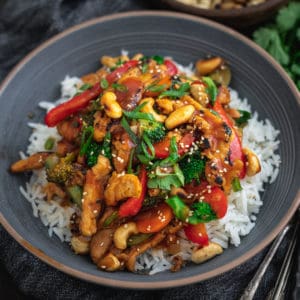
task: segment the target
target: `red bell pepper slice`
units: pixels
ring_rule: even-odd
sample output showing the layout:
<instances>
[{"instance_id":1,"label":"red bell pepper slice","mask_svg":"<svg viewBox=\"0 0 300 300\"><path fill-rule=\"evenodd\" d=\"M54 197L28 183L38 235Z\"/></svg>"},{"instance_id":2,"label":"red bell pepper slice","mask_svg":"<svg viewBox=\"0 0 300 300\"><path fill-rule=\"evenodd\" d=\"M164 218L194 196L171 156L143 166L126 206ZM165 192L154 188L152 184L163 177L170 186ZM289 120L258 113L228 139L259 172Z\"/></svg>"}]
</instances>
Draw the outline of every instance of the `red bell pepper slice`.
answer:
<instances>
[{"instance_id":1,"label":"red bell pepper slice","mask_svg":"<svg viewBox=\"0 0 300 300\"><path fill-rule=\"evenodd\" d=\"M205 225L202 223L201 223L194 225L190 224L184 227L184 231L187 238L194 243L196 243L202 246L207 246L209 242L209 239L206 230Z\"/></svg>"},{"instance_id":2,"label":"red bell pepper slice","mask_svg":"<svg viewBox=\"0 0 300 300\"><path fill-rule=\"evenodd\" d=\"M195 182L188 184L184 186L185 191L190 194L199 194L199 196L203 197L203 202L205 202L209 204L216 215L219 219L224 217L226 215L228 207L228 200L226 195L222 189L220 187L214 186L208 189L208 182L204 180L203 179L199 185ZM212 191L209 194L208 190Z\"/></svg>"},{"instance_id":3,"label":"red bell pepper slice","mask_svg":"<svg viewBox=\"0 0 300 300\"><path fill-rule=\"evenodd\" d=\"M220 89L216 100L214 104L213 109L214 110L219 114L222 119L231 129L234 136L231 142L230 147L230 159L232 162L237 159L241 160L244 164L242 169L239 175L239 178L244 178L246 173L245 156L242 150L242 145L239 137L234 127L234 123L233 122L227 115L220 101L220 97L222 97L222 89Z\"/></svg>"},{"instance_id":4,"label":"red bell pepper slice","mask_svg":"<svg viewBox=\"0 0 300 300\"><path fill-rule=\"evenodd\" d=\"M56 126L58 123L67 117L79 111L87 106L89 102L99 96L102 91L103 91L98 82L92 88L85 91L79 95L75 96L66 102L61 104L49 111L45 117L45 122L47 126L52 127ZM138 60L132 60L125 63L111 73L106 76L106 79L110 84L119 79L122 75L122 74L126 73L129 69L138 65Z\"/></svg>"},{"instance_id":5,"label":"red bell pepper slice","mask_svg":"<svg viewBox=\"0 0 300 300\"><path fill-rule=\"evenodd\" d=\"M147 174L146 170L144 166L142 166L140 171L139 178L141 182L142 186L141 196L137 197L132 197L126 200L126 202L122 203L119 209L119 216L122 217L135 216L140 210L142 206L143 200L145 199L147 188Z\"/></svg>"},{"instance_id":6,"label":"red bell pepper slice","mask_svg":"<svg viewBox=\"0 0 300 300\"><path fill-rule=\"evenodd\" d=\"M171 139L165 139L153 145L155 150L155 157L161 159L167 158L169 156L170 140ZM182 137L178 144L178 153L180 156L187 152L191 146L195 139L193 135L189 133Z\"/></svg>"},{"instance_id":7,"label":"red bell pepper slice","mask_svg":"<svg viewBox=\"0 0 300 300\"><path fill-rule=\"evenodd\" d=\"M164 63L166 65L168 73L171 77L177 74L178 73L178 69L176 65L170 60L165 60Z\"/></svg>"},{"instance_id":8,"label":"red bell pepper slice","mask_svg":"<svg viewBox=\"0 0 300 300\"><path fill-rule=\"evenodd\" d=\"M60 121L86 107L92 99L95 99L102 91L102 90L99 83L96 83L92 88L87 90L80 94L75 96L68 101L59 105L52 109L46 114L45 118L45 122L47 126L52 127L56 126Z\"/></svg>"}]
</instances>

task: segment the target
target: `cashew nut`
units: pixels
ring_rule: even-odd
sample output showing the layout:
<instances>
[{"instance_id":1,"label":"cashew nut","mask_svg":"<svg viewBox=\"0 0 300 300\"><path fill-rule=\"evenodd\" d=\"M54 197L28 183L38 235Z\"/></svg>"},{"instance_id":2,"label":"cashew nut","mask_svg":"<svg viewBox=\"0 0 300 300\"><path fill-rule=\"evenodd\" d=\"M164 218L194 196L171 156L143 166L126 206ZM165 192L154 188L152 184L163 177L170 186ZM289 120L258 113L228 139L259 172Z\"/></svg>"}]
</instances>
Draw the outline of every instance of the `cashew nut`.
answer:
<instances>
[{"instance_id":1,"label":"cashew nut","mask_svg":"<svg viewBox=\"0 0 300 300\"><path fill-rule=\"evenodd\" d=\"M248 176L253 176L261 171L261 167L260 162L258 158L254 152L247 148L243 148L243 153L245 154L246 158L246 172Z\"/></svg>"},{"instance_id":2,"label":"cashew nut","mask_svg":"<svg viewBox=\"0 0 300 300\"><path fill-rule=\"evenodd\" d=\"M190 119L193 114L195 110L195 107L192 105L186 105L184 106L179 108L173 112L169 115L165 122L165 126L170 130L181 125L185 123Z\"/></svg>"},{"instance_id":3,"label":"cashew nut","mask_svg":"<svg viewBox=\"0 0 300 300\"><path fill-rule=\"evenodd\" d=\"M117 99L116 95L112 92L105 92L101 98L101 103L104 107L105 113L111 118L116 119L121 117L122 115L122 109L120 105L117 101Z\"/></svg>"},{"instance_id":4,"label":"cashew nut","mask_svg":"<svg viewBox=\"0 0 300 300\"><path fill-rule=\"evenodd\" d=\"M217 255L221 254L223 251L222 247L218 244L217 243L209 242L208 246L206 246L197 250L192 253L192 257L191 258L193 262L198 264L208 260L212 258Z\"/></svg>"},{"instance_id":5,"label":"cashew nut","mask_svg":"<svg viewBox=\"0 0 300 300\"><path fill-rule=\"evenodd\" d=\"M140 110L145 113L149 113L153 115L154 119L159 122L164 122L166 118L166 116L158 114L153 108L154 103L154 99L149 97L150 98L145 98L141 100L139 104L141 104L147 102L147 104Z\"/></svg>"},{"instance_id":6,"label":"cashew nut","mask_svg":"<svg viewBox=\"0 0 300 300\"><path fill-rule=\"evenodd\" d=\"M89 253L90 247L90 239L86 237L82 236L73 236L71 239L71 246L75 253L77 254L81 254L81 255Z\"/></svg>"},{"instance_id":7,"label":"cashew nut","mask_svg":"<svg viewBox=\"0 0 300 300\"><path fill-rule=\"evenodd\" d=\"M105 66L110 68L115 67L118 62L121 61L128 61L129 59L127 55L123 55L116 57L106 56L102 56L100 62L101 60L101 64Z\"/></svg>"},{"instance_id":8,"label":"cashew nut","mask_svg":"<svg viewBox=\"0 0 300 300\"><path fill-rule=\"evenodd\" d=\"M99 261L98 261L97 265L98 267L107 271L115 271L119 269L121 265L121 264L118 258L111 253L109 253L103 258Z\"/></svg>"},{"instance_id":9,"label":"cashew nut","mask_svg":"<svg viewBox=\"0 0 300 300\"><path fill-rule=\"evenodd\" d=\"M127 241L129 237L133 234L137 234L138 232L138 230L136 225L134 222L130 222L122 225L115 231L113 239L116 247L123 250L127 248Z\"/></svg>"},{"instance_id":10,"label":"cashew nut","mask_svg":"<svg viewBox=\"0 0 300 300\"><path fill-rule=\"evenodd\" d=\"M199 83L196 83L191 85L190 91L195 100L201 104L201 105L205 106L209 103L209 99L207 94L205 90L205 86L203 84Z\"/></svg>"},{"instance_id":11,"label":"cashew nut","mask_svg":"<svg viewBox=\"0 0 300 300\"><path fill-rule=\"evenodd\" d=\"M174 110L173 106L174 102L171 100L165 98L163 99L158 99L157 98L156 103L160 109L161 109L163 113L168 114L169 114Z\"/></svg>"},{"instance_id":12,"label":"cashew nut","mask_svg":"<svg viewBox=\"0 0 300 300\"><path fill-rule=\"evenodd\" d=\"M196 64L196 69L199 74L203 76L203 75L207 75L209 74L219 67L223 62L222 58L218 57L214 57L212 58L211 58L203 60L198 60Z\"/></svg>"}]
</instances>

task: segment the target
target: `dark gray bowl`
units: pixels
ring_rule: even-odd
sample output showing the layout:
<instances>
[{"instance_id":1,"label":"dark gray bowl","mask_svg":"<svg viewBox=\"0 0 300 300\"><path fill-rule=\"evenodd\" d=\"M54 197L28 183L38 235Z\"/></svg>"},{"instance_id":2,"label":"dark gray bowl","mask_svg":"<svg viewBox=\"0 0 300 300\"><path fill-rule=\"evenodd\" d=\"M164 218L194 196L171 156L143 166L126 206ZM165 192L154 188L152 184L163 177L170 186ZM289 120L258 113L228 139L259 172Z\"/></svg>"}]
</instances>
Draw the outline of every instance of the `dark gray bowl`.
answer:
<instances>
[{"instance_id":1,"label":"dark gray bowl","mask_svg":"<svg viewBox=\"0 0 300 300\"><path fill-rule=\"evenodd\" d=\"M299 148L300 141L299 118L299 95L294 85L277 63L266 53L246 38L231 30L210 21L182 14L162 12L143 12L141 13L127 13L93 20L72 28L48 41L27 56L9 75L1 86L0 103L1 152L0 159L1 166L0 183L1 187L0 214L0 221L9 233L25 248L50 265L73 276L100 284L130 288L153 288L172 287L189 284L209 278L233 268L249 259L270 243L290 219L300 202L299 184L300 172ZM36 105L41 100L55 100L59 95L59 83L66 74L81 76L98 68L98 58L105 54L118 55L123 47L133 53L140 51L146 54L154 54L169 55L182 64L187 64L208 54L221 55L232 65L233 77L232 87L239 91L241 96L249 99L253 109L258 111L262 119L268 117L281 132L281 142L279 151L282 159L279 176L274 184L267 186L263 197L264 205L258 216L257 225L248 236L243 239L240 247L228 249L220 256L202 265L190 265L176 273L166 272L151 276L139 275L126 272L107 273L98 270L88 258L73 254L68 245L62 243L56 238L50 238L40 220L33 217L30 205L20 194L18 187L26 181L26 175L14 176L7 172L9 165L18 158L18 150L25 150L30 131L27 126L29 112L34 112L35 116L33 121L43 121L43 113Z\"/></svg>"}]
</instances>

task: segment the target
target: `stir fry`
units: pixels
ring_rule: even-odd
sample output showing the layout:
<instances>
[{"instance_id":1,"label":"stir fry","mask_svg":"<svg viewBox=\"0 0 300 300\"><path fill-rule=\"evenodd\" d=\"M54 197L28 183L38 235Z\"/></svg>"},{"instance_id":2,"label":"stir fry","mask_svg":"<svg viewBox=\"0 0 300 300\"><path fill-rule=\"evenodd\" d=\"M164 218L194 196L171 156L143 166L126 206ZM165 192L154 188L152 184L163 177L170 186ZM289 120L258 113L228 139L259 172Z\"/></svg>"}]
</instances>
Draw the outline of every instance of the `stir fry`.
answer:
<instances>
[{"instance_id":1,"label":"stir fry","mask_svg":"<svg viewBox=\"0 0 300 300\"><path fill-rule=\"evenodd\" d=\"M209 241L205 223L225 217L227 210L229 193L241 190L240 179L260 172L260 163L253 151L242 146L242 128L251 116L249 112L230 108L230 92L227 87L231 77L230 69L222 58L214 57L197 61L195 74L189 75L179 71L178 66L170 59L159 56L146 56L138 53L131 59L127 56L111 57L103 56L101 60L102 66L97 72L83 76L81 85L77 87L78 92L72 99L55 107L46 114L45 122L48 127L56 127L62 139L55 144L55 140L47 139L44 152L37 153L12 165L10 170L15 173L45 168L48 182L44 189L47 201L63 199L63 205L75 205L77 209L70 222L72 231L71 248L78 254L89 254L93 262L102 270L113 271L124 269L134 272L137 257L151 248L161 248L173 257L173 271L178 271L184 262L180 255L182 238L186 239L197 245L191 259L198 264L223 252L222 246Z\"/></svg>"}]
</instances>

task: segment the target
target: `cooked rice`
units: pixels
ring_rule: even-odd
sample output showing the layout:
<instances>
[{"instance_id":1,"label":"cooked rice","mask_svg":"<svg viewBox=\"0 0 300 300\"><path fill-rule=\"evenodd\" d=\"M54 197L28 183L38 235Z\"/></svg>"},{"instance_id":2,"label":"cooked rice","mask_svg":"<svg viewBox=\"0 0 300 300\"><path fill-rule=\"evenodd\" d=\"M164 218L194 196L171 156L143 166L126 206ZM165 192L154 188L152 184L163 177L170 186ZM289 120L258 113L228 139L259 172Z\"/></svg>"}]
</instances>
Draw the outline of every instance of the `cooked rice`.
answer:
<instances>
[{"instance_id":1,"label":"cooked rice","mask_svg":"<svg viewBox=\"0 0 300 300\"><path fill-rule=\"evenodd\" d=\"M253 150L259 158L261 163L261 172L253 177L247 177L241 181L242 191L231 193L228 198L229 203L227 213L225 217L219 220L213 221L207 224L207 230L210 240L219 244L225 249L231 244L235 246L239 245L241 241L241 237L247 235L255 225L256 215L263 204L261 200L260 193L264 191L264 185L275 181L279 171L280 160L280 156L275 153L279 145L278 137L279 131L274 128L269 120L262 121L258 119L258 114L255 112L244 129L243 134L243 145ZM71 237L71 233L69 227L70 216L75 212L76 208L72 207L63 207L59 205L59 201L45 201L45 195L43 191L43 186L47 183L44 170L34 171L32 176L25 186L20 188L21 192L27 200L31 203L34 216L39 217L44 225L48 227L48 232L51 237L54 234L58 236L61 241L69 241ZM173 257L165 254L163 250L159 249L152 249L139 256L136 263L136 269L139 273L147 271L151 275L171 268ZM33 132L29 139L29 144L27 150L28 155L32 154L38 151L44 151L44 144L48 137L53 137L58 142L60 137L55 128L49 128L43 124L29 123L28 125L33 128ZM79 78L67 76L62 82L61 97L56 103L40 102L40 107L49 110L59 104L67 100L76 93L76 86L81 83ZM184 260L190 260L192 252L196 245L186 240L182 231L180 243L181 250L180 254ZM231 90L231 106L239 109L252 111L247 99L240 100L237 91ZM190 66L186 68L180 66L180 70L190 70Z\"/></svg>"}]
</instances>

